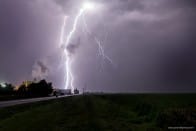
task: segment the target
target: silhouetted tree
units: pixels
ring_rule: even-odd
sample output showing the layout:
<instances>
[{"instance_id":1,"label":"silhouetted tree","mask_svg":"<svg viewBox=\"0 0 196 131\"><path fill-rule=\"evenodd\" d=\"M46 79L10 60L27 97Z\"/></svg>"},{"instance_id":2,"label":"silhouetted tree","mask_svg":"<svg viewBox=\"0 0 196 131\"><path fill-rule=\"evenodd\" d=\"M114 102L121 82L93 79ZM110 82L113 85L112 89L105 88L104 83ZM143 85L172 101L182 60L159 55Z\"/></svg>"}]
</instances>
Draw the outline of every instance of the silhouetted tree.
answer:
<instances>
[{"instance_id":1,"label":"silhouetted tree","mask_svg":"<svg viewBox=\"0 0 196 131\"><path fill-rule=\"evenodd\" d=\"M41 80L41 81L37 83L33 83L31 84L27 87L28 89L28 94L31 96L47 96L52 93L53 90L52 83L48 83L44 80Z\"/></svg>"},{"instance_id":2,"label":"silhouetted tree","mask_svg":"<svg viewBox=\"0 0 196 131\"><path fill-rule=\"evenodd\" d=\"M23 85L20 86L17 92L18 95L22 97L36 97L47 96L53 92L53 90L52 83L47 83L46 80L42 80L37 83L32 83L28 85L27 86L23 84Z\"/></svg>"},{"instance_id":3,"label":"silhouetted tree","mask_svg":"<svg viewBox=\"0 0 196 131\"><path fill-rule=\"evenodd\" d=\"M27 96L27 87L25 85L21 85L17 91L16 93L17 95L22 97Z\"/></svg>"}]
</instances>

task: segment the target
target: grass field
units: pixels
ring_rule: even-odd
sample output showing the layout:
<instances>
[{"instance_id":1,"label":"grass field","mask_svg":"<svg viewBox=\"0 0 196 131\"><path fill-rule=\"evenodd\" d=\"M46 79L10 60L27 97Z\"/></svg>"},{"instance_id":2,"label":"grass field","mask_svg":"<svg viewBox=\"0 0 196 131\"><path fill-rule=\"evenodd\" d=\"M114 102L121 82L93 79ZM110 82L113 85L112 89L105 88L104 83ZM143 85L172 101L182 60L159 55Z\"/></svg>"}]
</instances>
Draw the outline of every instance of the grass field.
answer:
<instances>
[{"instance_id":1,"label":"grass field","mask_svg":"<svg viewBox=\"0 0 196 131\"><path fill-rule=\"evenodd\" d=\"M0 109L0 131L70 131L100 131L104 130L109 131L162 131L167 130L168 126L195 126L196 122L196 94L114 94L112 95L84 95L65 98L43 102L22 105Z\"/></svg>"}]
</instances>

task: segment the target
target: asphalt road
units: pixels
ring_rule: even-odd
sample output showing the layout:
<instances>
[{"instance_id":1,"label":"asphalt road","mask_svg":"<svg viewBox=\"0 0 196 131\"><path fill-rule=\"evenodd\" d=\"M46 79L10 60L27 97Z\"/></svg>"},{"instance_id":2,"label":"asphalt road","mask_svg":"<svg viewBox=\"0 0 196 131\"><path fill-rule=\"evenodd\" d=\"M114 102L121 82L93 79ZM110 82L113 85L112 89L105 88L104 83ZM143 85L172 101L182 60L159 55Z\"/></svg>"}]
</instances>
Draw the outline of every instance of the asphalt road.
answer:
<instances>
[{"instance_id":1,"label":"asphalt road","mask_svg":"<svg viewBox=\"0 0 196 131\"><path fill-rule=\"evenodd\" d=\"M12 106L17 105L23 104L36 102L41 101L45 101L53 99L59 99L60 98L72 96L73 95L63 95L65 96L61 96L55 97L56 96L48 97L34 98L28 99L16 100L4 101L0 102L0 108Z\"/></svg>"}]
</instances>

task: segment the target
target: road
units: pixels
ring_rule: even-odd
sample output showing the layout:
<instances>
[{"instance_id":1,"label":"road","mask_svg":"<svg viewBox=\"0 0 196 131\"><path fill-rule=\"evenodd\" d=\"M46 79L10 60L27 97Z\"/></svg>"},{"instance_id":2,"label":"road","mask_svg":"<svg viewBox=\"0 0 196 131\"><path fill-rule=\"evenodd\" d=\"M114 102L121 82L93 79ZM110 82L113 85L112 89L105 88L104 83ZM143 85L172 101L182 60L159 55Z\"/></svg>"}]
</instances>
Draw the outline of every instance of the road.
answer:
<instances>
[{"instance_id":1,"label":"road","mask_svg":"<svg viewBox=\"0 0 196 131\"><path fill-rule=\"evenodd\" d=\"M28 99L16 100L4 101L0 102L0 108L12 106L17 105L23 104L36 102L41 101L45 101L53 99L57 99L65 97L69 97L73 95L63 95L65 96L61 96L55 97L56 96L48 97L34 98Z\"/></svg>"}]
</instances>

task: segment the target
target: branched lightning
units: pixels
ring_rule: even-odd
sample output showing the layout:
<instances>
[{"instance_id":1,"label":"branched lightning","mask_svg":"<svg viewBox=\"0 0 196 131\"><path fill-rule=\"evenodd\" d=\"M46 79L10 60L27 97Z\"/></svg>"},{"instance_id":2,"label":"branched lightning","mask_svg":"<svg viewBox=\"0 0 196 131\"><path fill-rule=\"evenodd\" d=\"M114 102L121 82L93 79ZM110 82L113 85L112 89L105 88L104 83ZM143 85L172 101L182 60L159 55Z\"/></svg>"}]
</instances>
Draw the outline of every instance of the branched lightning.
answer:
<instances>
[{"instance_id":1,"label":"branched lightning","mask_svg":"<svg viewBox=\"0 0 196 131\"><path fill-rule=\"evenodd\" d=\"M74 89L73 80L74 82L73 78L74 80L73 75L70 67L71 65L71 59L69 53L69 52L66 48L65 51L64 49L65 53L67 59L65 64L66 66L66 82L65 89L68 89L70 85L71 90L72 88L72 90ZM76 30L76 26L77 27L80 16L84 13L85 10L83 9L82 8L76 17L74 21L74 23L73 27L71 31L68 35L65 43L65 47L67 47L70 43L70 41Z\"/></svg>"},{"instance_id":2,"label":"branched lightning","mask_svg":"<svg viewBox=\"0 0 196 131\"><path fill-rule=\"evenodd\" d=\"M71 69L72 60L71 58L71 54L67 48L68 47L75 32L77 28L77 26L81 16L83 16L83 25L84 25L86 30L88 34L92 36L95 42L98 46L99 55L102 56L103 59L108 61L112 64L113 64L112 60L106 55L105 54L103 46L101 45L101 41L95 36L93 36L91 32L88 29L87 23L86 22L84 18L84 13L87 9L91 9L92 7L93 6L89 4L91 3L86 3L80 10L78 14L76 16L74 20L73 26L67 37L65 43L64 40L64 33L66 17L64 18L64 22L61 30L61 34L60 39L61 47L63 47L65 57L66 57L65 65L66 71L66 80L65 89L67 89L71 88L72 91L74 88L74 78Z\"/></svg>"},{"instance_id":3,"label":"branched lightning","mask_svg":"<svg viewBox=\"0 0 196 131\"><path fill-rule=\"evenodd\" d=\"M65 43L66 46L68 46L68 44L69 44L72 37L76 30L76 28L78 24L79 19L82 15L84 13L85 9L82 8L76 17L74 23L73 27L70 33L68 34L67 39Z\"/></svg>"},{"instance_id":4,"label":"branched lightning","mask_svg":"<svg viewBox=\"0 0 196 131\"><path fill-rule=\"evenodd\" d=\"M98 49L99 55L104 59L102 60L106 60L113 65L113 62L110 57L106 55L103 47L101 43L102 43L101 40L100 40L95 36L93 35L89 29L85 19L85 15L83 15L83 23L86 31L89 35L93 37L94 40L98 47Z\"/></svg>"},{"instance_id":5,"label":"branched lightning","mask_svg":"<svg viewBox=\"0 0 196 131\"><path fill-rule=\"evenodd\" d=\"M65 24L66 18L65 16L64 21L61 31L61 35L60 39L61 47L64 47L64 52L66 59L65 63L66 73L66 80L65 89L67 89L71 88L73 91L74 87L73 82L74 80L72 72L70 67L71 65L71 56L68 50L67 49L68 45L69 45L72 38L76 30L78 23L80 17L81 17L85 10L83 7L79 12L74 21L73 27L69 34L68 35L64 44L64 34Z\"/></svg>"}]
</instances>

